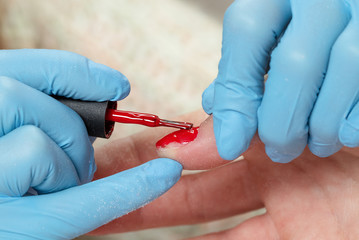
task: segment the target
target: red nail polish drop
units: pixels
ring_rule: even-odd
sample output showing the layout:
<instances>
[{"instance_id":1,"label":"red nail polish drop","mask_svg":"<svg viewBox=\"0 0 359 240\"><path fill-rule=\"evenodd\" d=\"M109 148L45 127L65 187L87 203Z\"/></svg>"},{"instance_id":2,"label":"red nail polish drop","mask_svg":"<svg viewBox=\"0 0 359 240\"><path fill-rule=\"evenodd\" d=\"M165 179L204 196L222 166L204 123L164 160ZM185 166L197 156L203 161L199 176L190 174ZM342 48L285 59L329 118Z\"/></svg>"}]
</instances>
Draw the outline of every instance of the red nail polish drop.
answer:
<instances>
[{"instance_id":1,"label":"red nail polish drop","mask_svg":"<svg viewBox=\"0 0 359 240\"><path fill-rule=\"evenodd\" d=\"M182 130L176 131L166 136L157 142L156 145L157 148L163 148L172 143L176 143L184 145L190 143L188 142L192 142L197 136L199 127L196 127L189 130Z\"/></svg>"}]
</instances>

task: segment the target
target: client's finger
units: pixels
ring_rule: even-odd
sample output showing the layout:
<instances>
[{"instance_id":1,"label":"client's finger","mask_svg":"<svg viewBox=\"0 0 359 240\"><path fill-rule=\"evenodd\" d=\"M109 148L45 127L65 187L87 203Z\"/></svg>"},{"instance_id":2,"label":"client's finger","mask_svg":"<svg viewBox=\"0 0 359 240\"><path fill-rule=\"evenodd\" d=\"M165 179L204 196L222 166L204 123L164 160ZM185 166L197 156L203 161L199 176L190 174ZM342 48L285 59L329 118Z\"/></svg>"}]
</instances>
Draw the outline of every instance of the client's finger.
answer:
<instances>
[{"instance_id":1,"label":"client's finger","mask_svg":"<svg viewBox=\"0 0 359 240\"><path fill-rule=\"evenodd\" d=\"M207 120L202 123L199 128L195 128L190 130L182 130L174 132L166 136L157 142L156 146L158 150L158 155L162 157L163 156L179 161L183 165L185 169L207 169L228 163L228 162L220 157L216 146L216 142L213 130L213 120L211 115Z\"/></svg>"},{"instance_id":2,"label":"client's finger","mask_svg":"<svg viewBox=\"0 0 359 240\"><path fill-rule=\"evenodd\" d=\"M139 165L150 160L158 157L155 146L157 141L167 134L169 134L174 129L166 128L151 128L144 131L126 138L118 139L95 150L95 155L96 163L98 167L95 176L96 180ZM180 116L175 120L191 122L196 126L197 126L206 119L208 115L201 110L186 115ZM213 148L214 152L217 148Z\"/></svg>"},{"instance_id":3,"label":"client's finger","mask_svg":"<svg viewBox=\"0 0 359 240\"><path fill-rule=\"evenodd\" d=\"M147 206L114 221L92 232L94 234L101 234L130 231L143 229L157 227L199 223L224 218L263 207L263 205L257 192L252 176L248 170L247 161L242 161L234 162L212 170L196 174L186 175L167 193ZM207 157L199 153L194 157L199 159Z\"/></svg>"}]
</instances>

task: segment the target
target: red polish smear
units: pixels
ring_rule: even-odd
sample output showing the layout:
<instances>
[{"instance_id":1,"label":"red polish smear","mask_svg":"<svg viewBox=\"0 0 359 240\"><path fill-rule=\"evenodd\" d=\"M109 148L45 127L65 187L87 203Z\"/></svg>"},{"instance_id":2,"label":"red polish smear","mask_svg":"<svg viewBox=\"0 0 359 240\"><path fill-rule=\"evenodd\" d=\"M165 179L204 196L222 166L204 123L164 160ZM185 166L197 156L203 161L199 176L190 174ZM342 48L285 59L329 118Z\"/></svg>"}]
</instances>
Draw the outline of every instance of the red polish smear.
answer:
<instances>
[{"instance_id":1,"label":"red polish smear","mask_svg":"<svg viewBox=\"0 0 359 240\"><path fill-rule=\"evenodd\" d=\"M156 145L157 148L163 148L172 143L176 143L184 145L190 143L188 142L192 142L197 136L199 127L196 127L189 130L182 130L176 131L166 136L157 142Z\"/></svg>"}]
</instances>

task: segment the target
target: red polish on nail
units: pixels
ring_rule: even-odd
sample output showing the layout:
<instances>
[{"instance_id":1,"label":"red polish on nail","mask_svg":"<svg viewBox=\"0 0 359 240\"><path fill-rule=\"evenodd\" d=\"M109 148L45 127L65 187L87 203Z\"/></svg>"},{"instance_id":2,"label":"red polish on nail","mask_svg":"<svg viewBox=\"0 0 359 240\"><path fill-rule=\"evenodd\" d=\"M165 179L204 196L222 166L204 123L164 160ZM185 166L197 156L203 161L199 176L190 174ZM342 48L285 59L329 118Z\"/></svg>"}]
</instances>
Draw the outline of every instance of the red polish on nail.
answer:
<instances>
[{"instance_id":1,"label":"red polish on nail","mask_svg":"<svg viewBox=\"0 0 359 240\"><path fill-rule=\"evenodd\" d=\"M193 141L197 136L199 127L196 127L189 130L182 130L176 131L168 135L161 139L156 143L156 147L159 148L163 148L169 145L169 144L176 143L183 145L188 144L188 143Z\"/></svg>"}]
</instances>

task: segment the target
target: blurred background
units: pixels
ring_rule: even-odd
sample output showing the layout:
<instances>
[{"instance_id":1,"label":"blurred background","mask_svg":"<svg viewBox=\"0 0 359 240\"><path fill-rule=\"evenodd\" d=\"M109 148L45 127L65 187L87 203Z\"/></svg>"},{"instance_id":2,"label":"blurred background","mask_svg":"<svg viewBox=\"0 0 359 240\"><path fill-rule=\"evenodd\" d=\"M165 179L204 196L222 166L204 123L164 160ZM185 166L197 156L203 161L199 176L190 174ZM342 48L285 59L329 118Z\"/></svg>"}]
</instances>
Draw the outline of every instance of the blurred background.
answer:
<instances>
[{"instance_id":1,"label":"blurred background","mask_svg":"<svg viewBox=\"0 0 359 240\"><path fill-rule=\"evenodd\" d=\"M118 104L120 109L154 113L167 119L201 108L201 95L203 91L216 76L221 47L222 19L225 11L232 1L228 0L153 0L149 1L137 0L54 0L50 1L34 0L0 0L0 44L2 48L39 48L60 49L75 52L101 63L121 71L129 78L132 88L130 96ZM144 239L168 240L180 239L229 228L239 223L251 214L204 224L166 228L100 237L83 236L77 239L131 240ZM144 126L118 125L111 139L129 135L144 129ZM110 140L97 140L94 147L97 147Z\"/></svg>"}]
</instances>

